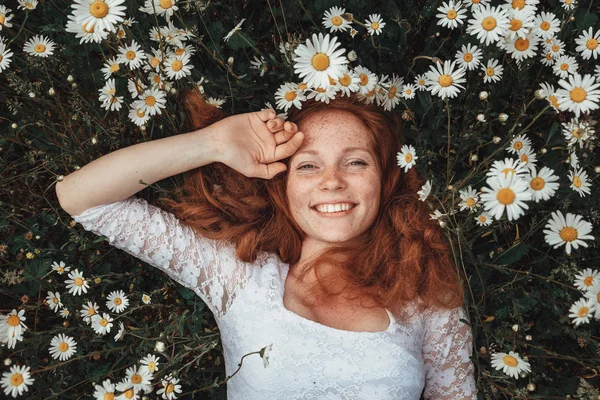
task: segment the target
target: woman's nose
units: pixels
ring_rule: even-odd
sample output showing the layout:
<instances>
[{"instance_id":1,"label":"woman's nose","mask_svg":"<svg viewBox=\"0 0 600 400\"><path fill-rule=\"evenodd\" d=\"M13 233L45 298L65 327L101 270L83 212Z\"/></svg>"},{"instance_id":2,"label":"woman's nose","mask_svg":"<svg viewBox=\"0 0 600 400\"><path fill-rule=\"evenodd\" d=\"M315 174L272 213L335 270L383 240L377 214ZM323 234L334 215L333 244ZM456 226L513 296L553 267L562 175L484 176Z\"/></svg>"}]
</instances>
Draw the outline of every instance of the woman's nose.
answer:
<instances>
[{"instance_id":1,"label":"woman's nose","mask_svg":"<svg viewBox=\"0 0 600 400\"><path fill-rule=\"evenodd\" d=\"M344 172L337 168L326 168L322 176L321 187L323 189L333 189L342 188L345 186L344 179Z\"/></svg>"}]
</instances>

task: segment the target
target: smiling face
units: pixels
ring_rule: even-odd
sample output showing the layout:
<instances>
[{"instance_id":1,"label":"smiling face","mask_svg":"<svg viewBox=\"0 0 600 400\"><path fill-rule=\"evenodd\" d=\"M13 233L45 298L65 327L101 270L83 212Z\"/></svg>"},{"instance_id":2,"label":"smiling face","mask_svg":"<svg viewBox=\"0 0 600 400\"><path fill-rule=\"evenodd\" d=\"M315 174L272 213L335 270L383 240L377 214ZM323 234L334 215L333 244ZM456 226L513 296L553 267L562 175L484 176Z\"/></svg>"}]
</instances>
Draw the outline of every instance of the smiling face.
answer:
<instances>
[{"instance_id":1,"label":"smiling face","mask_svg":"<svg viewBox=\"0 0 600 400\"><path fill-rule=\"evenodd\" d=\"M379 211L381 184L381 174L371 147L369 129L360 119L348 111L332 110L323 110L304 119L298 125L305 138L302 145L289 161L286 192L291 213L306 235L303 242L302 259L316 252L328 246L347 244L364 232L372 225ZM350 212L339 215L320 213L313 208L317 204L325 204L337 203L341 201L357 204Z\"/></svg>"}]
</instances>

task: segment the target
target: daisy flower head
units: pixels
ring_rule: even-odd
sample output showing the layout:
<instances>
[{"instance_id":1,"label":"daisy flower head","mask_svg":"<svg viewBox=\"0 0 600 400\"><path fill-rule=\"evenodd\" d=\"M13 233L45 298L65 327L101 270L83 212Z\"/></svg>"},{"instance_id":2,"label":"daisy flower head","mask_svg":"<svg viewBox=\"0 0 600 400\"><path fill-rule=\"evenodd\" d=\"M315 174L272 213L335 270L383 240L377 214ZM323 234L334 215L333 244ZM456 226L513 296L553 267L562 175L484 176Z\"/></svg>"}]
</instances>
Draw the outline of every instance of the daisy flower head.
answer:
<instances>
[{"instance_id":1,"label":"daisy flower head","mask_svg":"<svg viewBox=\"0 0 600 400\"><path fill-rule=\"evenodd\" d=\"M108 313L102 313L104 315L96 314L91 317L91 325L93 330L100 335L104 335L109 332L113 325L113 319Z\"/></svg>"},{"instance_id":2,"label":"daisy flower head","mask_svg":"<svg viewBox=\"0 0 600 400\"><path fill-rule=\"evenodd\" d=\"M600 80L600 65L596 66L594 74L596 78L597 78L599 82Z\"/></svg>"},{"instance_id":3,"label":"daisy flower head","mask_svg":"<svg viewBox=\"0 0 600 400\"><path fill-rule=\"evenodd\" d=\"M378 76L366 68L361 66L357 66L354 70L354 72L359 78L359 93L364 95L372 91L375 87L378 82Z\"/></svg>"},{"instance_id":4,"label":"daisy flower head","mask_svg":"<svg viewBox=\"0 0 600 400\"><path fill-rule=\"evenodd\" d=\"M233 29L232 28L224 38L223 36L223 40L227 42L237 31L241 30L241 25L245 22L246 18L243 18ZM158 0L154 0L156 1Z\"/></svg>"},{"instance_id":5,"label":"daisy flower head","mask_svg":"<svg viewBox=\"0 0 600 400\"><path fill-rule=\"evenodd\" d=\"M77 344L73 338L65 335L61 333L53 337L51 341L49 351L51 356L55 359L59 359L60 361L64 361L70 358L75 353L77 348Z\"/></svg>"},{"instance_id":6,"label":"daisy flower head","mask_svg":"<svg viewBox=\"0 0 600 400\"><path fill-rule=\"evenodd\" d=\"M486 182L489 187L482 187L481 199L484 203L484 209L490 213L495 219L499 220L502 216L505 210L509 221L515 220L524 215L525 211L529 208L525 201L530 201L532 196L528 189L528 185L525 180L513 173L501 174L487 178Z\"/></svg>"},{"instance_id":7,"label":"daisy flower head","mask_svg":"<svg viewBox=\"0 0 600 400\"><path fill-rule=\"evenodd\" d=\"M438 14L435 16L439 19L437 25L441 25L450 29L454 29L463 24L466 17L467 10L461 7L463 7L461 0L457 0L456 4L454 0L449 0L449 3L443 2L441 6L437 8Z\"/></svg>"},{"instance_id":8,"label":"daisy flower head","mask_svg":"<svg viewBox=\"0 0 600 400\"><path fill-rule=\"evenodd\" d=\"M545 49L540 60L543 65L546 66L552 67L554 65L555 61L553 56L552 53Z\"/></svg>"},{"instance_id":9,"label":"daisy flower head","mask_svg":"<svg viewBox=\"0 0 600 400\"><path fill-rule=\"evenodd\" d=\"M430 216L430 220L441 220L439 219L448 215L446 213L442 213L438 210L436 209L433 214L429 214Z\"/></svg>"},{"instance_id":10,"label":"daisy flower head","mask_svg":"<svg viewBox=\"0 0 600 400\"><path fill-rule=\"evenodd\" d=\"M579 66L579 65L575 57L570 56L566 55L563 55L556 58L553 66L553 70L554 74L561 78L565 79L571 74L575 74Z\"/></svg>"},{"instance_id":11,"label":"daisy flower head","mask_svg":"<svg viewBox=\"0 0 600 400\"><path fill-rule=\"evenodd\" d=\"M401 94L403 98L407 99L411 99L415 97L417 89L417 86L413 84L404 84L402 88Z\"/></svg>"},{"instance_id":12,"label":"daisy flower head","mask_svg":"<svg viewBox=\"0 0 600 400\"><path fill-rule=\"evenodd\" d=\"M600 29L594 34L591 26L588 31L584 31L575 41L577 45L575 50L581 53L582 58L585 60L592 58L596 59L600 54L599 41L600 43Z\"/></svg>"},{"instance_id":13,"label":"daisy flower head","mask_svg":"<svg viewBox=\"0 0 600 400\"><path fill-rule=\"evenodd\" d=\"M147 294L144 293L142 296L142 302L145 304L150 304L151 302L151 297Z\"/></svg>"},{"instance_id":14,"label":"daisy flower head","mask_svg":"<svg viewBox=\"0 0 600 400\"><path fill-rule=\"evenodd\" d=\"M121 340L124 336L126 331L124 326L123 322L119 322L119 330L115 336L114 339L116 341Z\"/></svg>"},{"instance_id":15,"label":"daisy flower head","mask_svg":"<svg viewBox=\"0 0 600 400\"><path fill-rule=\"evenodd\" d=\"M97 29L93 26L89 24L79 24L75 16L71 14L67 16L68 18L67 24L65 28L65 31L76 34L76 38L80 38L80 44L91 42L100 43L108 37L109 31Z\"/></svg>"},{"instance_id":16,"label":"daisy flower head","mask_svg":"<svg viewBox=\"0 0 600 400\"><path fill-rule=\"evenodd\" d=\"M46 300L49 306L53 311L58 312L63 305L60 298L60 293L58 292L52 293L54 292L48 291L48 295L46 298Z\"/></svg>"},{"instance_id":17,"label":"daisy flower head","mask_svg":"<svg viewBox=\"0 0 600 400\"><path fill-rule=\"evenodd\" d=\"M148 355L140 360L141 365L140 370L144 368L150 372L150 373L154 373L159 370L158 367L160 359L156 356L151 354L146 354Z\"/></svg>"},{"instance_id":18,"label":"daisy flower head","mask_svg":"<svg viewBox=\"0 0 600 400\"><path fill-rule=\"evenodd\" d=\"M151 52L146 54L146 58L147 62L143 64L142 68L146 71L150 71L151 70L156 71L160 71L161 65L159 64L166 62L167 55L159 49L151 48Z\"/></svg>"},{"instance_id":19,"label":"daisy flower head","mask_svg":"<svg viewBox=\"0 0 600 400\"><path fill-rule=\"evenodd\" d=\"M161 381L162 388L157 391L157 395L161 395L161 398L167 400L172 400L176 398L176 393L182 393L181 385L178 384L180 380L176 378L173 378L171 374L169 374L163 379Z\"/></svg>"},{"instance_id":20,"label":"daisy flower head","mask_svg":"<svg viewBox=\"0 0 600 400\"><path fill-rule=\"evenodd\" d=\"M13 25L10 21L14 16L13 14L9 15L7 14L11 12L11 9L10 9L3 5L0 5L0 31L1 31L3 27L9 28L13 26Z\"/></svg>"},{"instance_id":21,"label":"daisy flower head","mask_svg":"<svg viewBox=\"0 0 600 400\"><path fill-rule=\"evenodd\" d=\"M372 36L375 34L379 35L382 31L386 24L382 19L380 15L381 14L371 14L370 16L369 14L369 19L365 20L365 25L367 25L368 33Z\"/></svg>"},{"instance_id":22,"label":"daisy flower head","mask_svg":"<svg viewBox=\"0 0 600 400\"><path fill-rule=\"evenodd\" d=\"M152 86L152 88L156 88L162 90L167 90L166 88L168 83L170 82L165 81L163 77L161 75L154 72L150 72L148 79L150 82Z\"/></svg>"},{"instance_id":23,"label":"daisy flower head","mask_svg":"<svg viewBox=\"0 0 600 400\"><path fill-rule=\"evenodd\" d=\"M78 269L76 269L67 275L70 279L65 280L65 284L67 284L66 288L69 289L69 294L77 295L81 295L82 292L86 294L89 287L87 281L83 278L83 273L78 271Z\"/></svg>"},{"instance_id":24,"label":"daisy flower head","mask_svg":"<svg viewBox=\"0 0 600 400\"><path fill-rule=\"evenodd\" d=\"M128 117L134 124L138 126L142 126L150 119L150 115L145 111L141 110L145 102L138 100L132 103L129 112Z\"/></svg>"},{"instance_id":25,"label":"daisy flower head","mask_svg":"<svg viewBox=\"0 0 600 400\"><path fill-rule=\"evenodd\" d=\"M544 42L544 46L547 51L551 53L553 58L555 58L564 54L565 52L565 44L559 39L553 38L550 43L548 43Z\"/></svg>"},{"instance_id":26,"label":"daisy flower head","mask_svg":"<svg viewBox=\"0 0 600 400\"><path fill-rule=\"evenodd\" d=\"M208 104L220 109L222 105L227 101L224 99L210 97L206 100L206 104Z\"/></svg>"},{"instance_id":27,"label":"daisy flower head","mask_svg":"<svg viewBox=\"0 0 600 400\"><path fill-rule=\"evenodd\" d=\"M164 92L160 90L155 88L146 89L140 97L140 100L143 102L141 107L142 111L147 113L151 116L162 113L162 109L166 107L166 101Z\"/></svg>"},{"instance_id":28,"label":"daisy flower head","mask_svg":"<svg viewBox=\"0 0 600 400\"><path fill-rule=\"evenodd\" d=\"M0 380L0 384L6 396L10 395L15 398L23 393L28 391L28 386L33 384L34 380L30 374L30 366L20 366L16 365L11 367L9 371L2 374L2 379Z\"/></svg>"},{"instance_id":29,"label":"daisy flower head","mask_svg":"<svg viewBox=\"0 0 600 400\"><path fill-rule=\"evenodd\" d=\"M538 172L534 166L530 171L530 175L524 178L528 181L530 191L532 194L532 200L537 203L541 200L547 200L554 195L559 186L558 180L559 180L558 176L554 175L554 170L544 166L539 172Z\"/></svg>"},{"instance_id":30,"label":"daisy flower head","mask_svg":"<svg viewBox=\"0 0 600 400\"><path fill-rule=\"evenodd\" d=\"M560 2L562 5L562 6L564 9L569 11L574 9L577 4L577 0L560 0Z\"/></svg>"},{"instance_id":31,"label":"daisy flower head","mask_svg":"<svg viewBox=\"0 0 600 400\"><path fill-rule=\"evenodd\" d=\"M566 218L560 210L551 213L551 218L546 225L544 230L546 243L556 249L560 246L565 245L566 254L571 255L571 247L578 249L580 245L588 248L588 246L585 240L593 240L594 236L588 235L592 232L592 227L591 223L584 221L582 216L570 213L567 213Z\"/></svg>"},{"instance_id":32,"label":"daisy flower head","mask_svg":"<svg viewBox=\"0 0 600 400\"><path fill-rule=\"evenodd\" d=\"M121 289L117 291L113 291L107 296L107 300L106 305L109 310L116 313L120 313L126 309L129 304L129 300L125 294Z\"/></svg>"},{"instance_id":33,"label":"daisy flower head","mask_svg":"<svg viewBox=\"0 0 600 400\"><path fill-rule=\"evenodd\" d=\"M419 200L424 202L427 198L431 192L432 187L431 182L430 180L427 180L425 184L420 188L422 189L416 193L419 195Z\"/></svg>"},{"instance_id":34,"label":"daisy flower head","mask_svg":"<svg viewBox=\"0 0 600 400\"><path fill-rule=\"evenodd\" d=\"M533 28L534 24L534 15L531 11L527 10L519 9L513 9L511 8L508 13L510 24L507 32L509 39L513 40L517 38L525 38L528 32Z\"/></svg>"},{"instance_id":35,"label":"daisy flower head","mask_svg":"<svg viewBox=\"0 0 600 400\"><path fill-rule=\"evenodd\" d=\"M140 400L140 394L138 390L135 390L131 381L126 378L122 378L124 379L116 384L116 390L122 392L119 396L114 399L118 400Z\"/></svg>"},{"instance_id":36,"label":"daisy flower head","mask_svg":"<svg viewBox=\"0 0 600 400\"><path fill-rule=\"evenodd\" d=\"M591 75L586 74L582 76L577 73L568 76L568 81L561 79L558 83L562 88L557 90L555 95L558 100L559 108L563 111L573 111L578 119L581 114L594 110L600 107L600 83L596 83L595 77Z\"/></svg>"},{"instance_id":37,"label":"daisy flower head","mask_svg":"<svg viewBox=\"0 0 600 400\"><path fill-rule=\"evenodd\" d=\"M427 82L426 74L420 74L415 77L414 83L416 86L418 91L419 90L425 91L427 90L427 86L426 82Z\"/></svg>"},{"instance_id":38,"label":"daisy flower head","mask_svg":"<svg viewBox=\"0 0 600 400\"><path fill-rule=\"evenodd\" d=\"M507 10L514 9L519 9L524 10L535 13L537 9L537 5L539 4L539 0L505 0L505 4L502 5L503 8Z\"/></svg>"},{"instance_id":39,"label":"daisy flower head","mask_svg":"<svg viewBox=\"0 0 600 400\"><path fill-rule=\"evenodd\" d=\"M42 35L36 35L27 41L24 46L23 50L29 54L34 56L41 57L47 57L53 54L56 43L47 38Z\"/></svg>"},{"instance_id":40,"label":"daisy flower head","mask_svg":"<svg viewBox=\"0 0 600 400\"><path fill-rule=\"evenodd\" d=\"M580 121L576 118L572 118L570 122L566 123L562 123L562 132L565 137L568 147L572 147L578 143L582 149L585 141L586 141L593 135L594 131L588 122L584 121Z\"/></svg>"},{"instance_id":41,"label":"daisy flower head","mask_svg":"<svg viewBox=\"0 0 600 400\"><path fill-rule=\"evenodd\" d=\"M493 218L490 214L486 212L481 212L478 216L474 218L479 226L489 226L493 222Z\"/></svg>"},{"instance_id":42,"label":"daisy flower head","mask_svg":"<svg viewBox=\"0 0 600 400\"><path fill-rule=\"evenodd\" d=\"M574 284L578 289L584 293L588 292L590 290L595 286L600 285L600 272L597 270L593 270L590 268L586 268L586 269L577 273L575 277Z\"/></svg>"},{"instance_id":43,"label":"daisy flower head","mask_svg":"<svg viewBox=\"0 0 600 400\"><path fill-rule=\"evenodd\" d=\"M548 12L542 12L537 15L534 26L533 33L538 36L542 39L547 39L555 37L560 30L560 20L557 19L555 14Z\"/></svg>"},{"instance_id":44,"label":"daisy flower head","mask_svg":"<svg viewBox=\"0 0 600 400\"><path fill-rule=\"evenodd\" d=\"M497 370L502 371L506 374L518 380L520 374L523 372L531 372L530 364L526 361L521 358L518 353L509 350L509 353L499 352L492 354L491 361L492 366Z\"/></svg>"},{"instance_id":45,"label":"daisy flower head","mask_svg":"<svg viewBox=\"0 0 600 400\"><path fill-rule=\"evenodd\" d=\"M135 78L130 77L128 80L128 91L129 91L132 98L133 99L134 99L141 95L143 92L147 87L147 86L142 80L138 78L133 79Z\"/></svg>"},{"instance_id":46,"label":"daisy flower head","mask_svg":"<svg viewBox=\"0 0 600 400\"><path fill-rule=\"evenodd\" d=\"M593 286L585 293L584 292L584 297L588 299L592 302L593 306L594 316L596 319L600 319L600 285L598 284L597 284Z\"/></svg>"},{"instance_id":47,"label":"daisy flower head","mask_svg":"<svg viewBox=\"0 0 600 400\"><path fill-rule=\"evenodd\" d=\"M12 62L11 58L13 54L6 46L6 44L2 41L0 41L0 72L1 72L9 67L10 63Z\"/></svg>"},{"instance_id":48,"label":"daisy flower head","mask_svg":"<svg viewBox=\"0 0 600 400\"><path fill-rule=\"evenodd\" d=\"M268 71L268 65L265 58L261 55L260 59L256 56L254 56L254 60L251 60L250 63L251 64L250 68L261 71L260 73L260 77L263 77L266 71Z\"/></svg>"},{"instance_id":49,"label":"daisy flower head","mask_svg":"<svg viewBox=\"0 0 600 400\"><path fill-rule=\"evenodd\" d=\"M168 58L165 63L165 67L166 73L168 78L178 80L187 76L191 76L191 70L193 66L189 64L190 58L190 54L185 54L178 56L173 56Z\"/></svg>"},{"instance_id":50,"label":"daisy flower head","mask_svg":"<svg viewBox=\"0 0 600 400\"><path fill-rule=\"evenodd\" d=\"M64 274L66 272L70 271L71 267L65 266L65 263L62 261L59 262L61 263L57 263L55 260L52 265L52 270L57 272L60 275Z\"/></svg>"},{"instance_id":51,"label":"daisy flower head","mask_svg":"<svg viewBox=\"0 0 600 400\"><path fill-rule=\"evenodd\" d=\"M581 197L585 197L586 193L587 195L591 194L591 184L588 180L588 176L586 170L585 172L582 167L581 169L570 170L568 176L571 183L570 188L578 192Z\"/></svg>"},{"instance_id":52,"label":"daisy flower head","mask_svg":"<svg viewBox=\"0 0 600 400\"><path fill-rule=\"evenodd\" d=\"M297 83L287 82L282 84L276 92L275 95L276 104L277 108L286 112L293 106L298 109L302 109L302 102L306 100L306 97L303 90L300 90Z\"/></svg>"},{"instance_id":53,"label":"daisy flower head","mask_svg":"<svg viewBox=\"0 0 600 400\"><path fill-rule=\"evenodd\" d=\"M534 34L530 32L524 37L517 37L513 40L508 41L506 50L508 54L512 54L510 56L518 62L520 62L526 59L531 58L535 56L538 48L538 38Z\"/></svg>"},{"instance_id":54,"label":"daisy flower head","mask_svg":"<svg viewBox=\"0 0 600 400\"><path fill-rule=\"evenodd\" d=\"M534 152L531 146L523 146L517 153L519 160L520 161L524 164L526 168L530 170L535 167L535 166L537 162L537 156Z\"/></svg>"},{"instance_id":55,"label":"daisy flower head","mask_svg":"<svg viewBox=\"0 0 600 400\"><path fill-rule=\"evenodd\" d=\"M136 392L143 391L147 393L151 392L152 388L151 385L151 381L153 377L151 372L146 368L140 368L138 371L138 367L135 365L126 369L126 377L124 381L126 380L129 385L130 383Z\"/></svg>"},{"instance_id":56,"label":"daisy flower head","mask_svg":"<svg viewBox=\"0 0 600 400\"><path fill-rule=\"evenodd\" d=\"M336 87L338 91L342 92L342 98L344 95L349 97L353 93L357 93L360 89L359 82L360 84L360 79L357 74L353 71L346 71L343 76L338 79L336 83Z\"/></svg>"},{"instance_id":57,"label":"daisy flower head","mask_svg":"<svg viewBox=\"0 0 600 400\"><path fill-rule=\"evenodd\" d=\"M462 45L462 49L458 51L455 57L457 62L459 66L464 68L467 70L473 70L481 63L482 55L482 51L476 45L466 44L468 45Z\"/></svg>"},{"instance_id":58,"label":"daisy flower head","mask_svg":"<svg viewBox=\"0 0 600 400\"><path fill-rule=\"evenodd\" d=\"M113 57L105 61L103 68L100 70L104 73L104 77L107 81L112 75L112 74L116 73L120 68L119 62L117 57Z\"/></svg>"},{"instance_id":59,"label":"daisy flower head","mask_svg":"<svg viewBox=\"0 0 600 400\"><path fill-rule=\"evenodd\" d=\"M427 81L428 88L432 94L436 94L442 99L455 97L464 87L460 84L467 82L464 77L466 70L461 67L455 69L456 61L445 60L443 66L443 67L439 64L432 65L427 73L428 83Z\"/></svg>"},{"instance_id":60,"label":"daisy flower head","mask_svg":"<svg viewBox=\"0 0 600 400\"><path fill-rule=\"evenodd\" d=\"M102 386L98 385L95 385L94 400L103 400L112 398L115 399L115 387L114 383L112 383L110 379L107 379L102 382Z\"/></svg>"},{"instance_id":61,"label":"daisy flower head","mask_svg":"<svg viewBox=\"0 0 600 400\"><path fill-rule=\"evenodd\" d=\"M463 4L468 7L471 7L471 11L478 8L486 6L489 2L491 0L463 0Z\"/></svg>"},{"instance_id":62,"label":"daisy flower head","mask_svg":"<svg viewBox=\"0 0 600 400\"><path fill-rule=\"evenodd\" d=\"M17 341L23 341L23 332L29 328L22 322L26 320L24 308L17 313L17 309L13 309L10 314L4 315L0 314L0 343L8 343L7 347L10 349L15 347Z\"/></svg>"},{"instance_id":63,"label":"daisy flower head","mask_svg":"<svg viewBox=\"0 0 600 400\"><path fill-rule=\"evenodd\" d=\"M489 45L498 41L505 36L510 24L510 22L507 11L499 7L491 7L488 3L485 7L481 7L472 10L474 18L469 20L468 23L467 33L475 35L482 44Z\"/></svg>"},{"instance_id":64,"label":"daisy flower head","mask_svg":"<svg viewBox=\"0 0 600 400\"><path fill-rule=\"evenodd\" d=\"M382 103L384 110L389 111L395 108L400 101L400 98L403 94L402 87L404 79L393 74L391 82L385 82L385 86L382 82L382 86L386 89L385 97L382 96L383 100Z\"/></svg>"},{"instance_id":65,"label":"daisy flower head","mask_svg":"<svg viewBox=\"0 0 600 400\"><path fill-rule=\"evenodd\" d=\"M468 188L459 191L461 202L459 203L460 211L467 209L471 212L476 210L478 206L479 198L477 191L469 185Z\"/></svg>"},{"instance_id":66,"label":"daisy flower head","mask_svg":"<svg viewBox=\"0 0 600 400\"><path fill-rule=\"evenodd\" d=\"M559 104L558 99L556 96L556 89L550 84L544 82L540 84L541 88L539 90L541 99L546 99L548 102L557 113L559 112Z\"/></svg>"},{"instance_id":67,"label":"daisy flower head","mask_svg":"<svg viewBox=\"0 0 600 400\"><path fill-rule=\"evenodd\" d=\"M511 174L515 175L523 179L528 173L528 168L526 168L526 164L521 161L517 159L510 158L506 158L503 160L495 160L486 175L489 177L499 176L501 175L505 177Z\"/></svg>"},{"instance_id":68,"label":"daisy flower head","mask_svg":"<svg viewBox=\"0 0 600 400\"><path fill-rule=\"evenodd\" d=\"M400 152L397 153L398 166L404 167L405 174L410 168L412 168L415 164L417 158L415 148L411 145L403 145Z\"/></svg>"},{"instance_id":69,"label":"daisy flower head","mask_svg":"<svg viewBox=\"0 0 600 400\"><path fill-rule=\"evenodd\" d=\"M312 41L308 38L305 44L300 44L295 51L295 59L294 72L307 83L308 87L320 87L327 88L331 85L329 81L329 75L334 79L341 78L347 68L348 60L344 54L345 49L337 49L340 45L336 37L330 38L329 34L324 35L320 32L319 35L313 34Z\"/></svg>"},{"instance_id":70,"label":"daisy flower head","mask_svg":"<svg viewBox=\"0 0 600 400\"><path fill-rule=\"evenodd\" d=\"M579 160L574 150L571 152L570 152L568 157L566 161L572 168L578 168L579 166Z\"/></svg>"},{"instance_id":71,"label":"daisy flower head","mask_svg":"<svg viewBox=\"0 0 600 400\"><path fill-rule=\"evenodd\" d=\"M502 63L501 65L497 59L492 58L488 60L487 65L482 65L484 73L484 82L497 82L501 80L503 72L503 68Z\"/></svg>"},{"instance_id":72,"label":"daisy flower head","mask_svg":"<svg viewBox=\"0 0 600 400\"><path fill-rule=\"evenodd\" d=\"M118 59L119 63L122 63L128 66L131 70L139 68L142 64L145 59L146 61L146 56L142 50L139 44L133 39L131 45L126 45L123 47L119 47L119 52Z\"/></svg>"},{"instance_id":73,"label":"daisy flower head","mask_svg":"<svg viewBox=\"0 0 600 400\"><path fill-rule=\"evenodd\" d=\"M163 16L169 22L175 11L179 9L177 5L176 6L177 0L146 0L144 6L139 8L140 11L150 14L155 14Z\"/></svg>"},{"instance_id":74,"label":"daisy flower head","mask_svg":"<svg viewBox=\"0 0 600 400\"><path fill-rule=\"evenodd\" d=\"M589 319L592 315L595 310L595 304L596 302L591 299L586 297L582 297L581 299L577 301L570 307L569 312L569 317L574 318L572 322L577 326L584 323L589 323Z\"/></svg>"},{"instance_id":75,"label":"daisy flower head","mask_svg":"<svg viewBox=\"0 0 600 400\"><path fill-rule=\"evenodd\" d=\"M104 31L115 32L115 25L124 21L125 12L124 0L74 0L74 4L71 5L78 24L85 25L88 30L93 27L98 31Z\"/></svg>"},{"instance_id":76,"label":"daisy flower head","mask_svg":"<svg viewBox=\"0 0 600 400\"><path fill-rule=\"evenodd\" d=\"M81 310L80 311L80 315L87 324L90 324L91 322L92 317L97 314L99 309L98 305L94 302L88 301L87 304L83 305Z\"/></svg>"},{"instance_id":77,"label":"daisy flower head","mask_svg":"<svg viewBox=\"0 0 600 400\"><path fill-rule=\"evenodd\" d=\"M65 318L65 319L69 317L70 313L69 309L65 307L66 308L61 309L60 313L58 314L62 317Z\"/></svg>"},{"instance_id":78,"label":"daisy flower head","mask_svg":"<svg viewBox=\"0 0 600 400\"><path fill-rule=\"evenodd\" d=\"M322 23L323 23L324 27L330 29L330 32L345 31L351 27L351 23L344 18L343 15L346 12L344 8L333 6L329 10L325 11Z\"/></svg>"},{"instance_id":79,"label":"daisy flower head","mask_svg":"<svg viewBox=\"0 0 600 400\"><path fill-rule=\"evenodd\" d=\"M315 98L315 100L323 102L329 104L330 100L334 99L337 92L336 86L330 86L326 88L319 87L315 89L309 88L308 91L307 99Z\"/></svg>"},{"instance_id":80,"label":"daisy flower head","mask_svg":"<svg viewBox=\"0 0 600 400\"><path fill-rule=\"evenodd\" d=\"M527 146L531 147L532 143L530 139L524 134L519 134L511 140L511 142L507 148L505 150L512 154L517 154L523 147Z\"/></svg>"}]
</instances>

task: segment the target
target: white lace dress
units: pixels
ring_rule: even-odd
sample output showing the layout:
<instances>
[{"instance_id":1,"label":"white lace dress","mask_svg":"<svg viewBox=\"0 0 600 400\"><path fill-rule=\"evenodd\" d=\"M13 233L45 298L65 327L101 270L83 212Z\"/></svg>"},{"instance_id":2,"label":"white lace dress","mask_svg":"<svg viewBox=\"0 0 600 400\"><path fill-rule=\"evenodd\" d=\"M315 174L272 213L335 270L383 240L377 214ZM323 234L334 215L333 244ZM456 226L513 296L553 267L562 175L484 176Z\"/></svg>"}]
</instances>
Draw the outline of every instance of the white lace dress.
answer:
<instances>
[{"instance_id":1,"label":"white lace dress","mask_svg":"<svg viewBox=\"0 0 600 400\"><path fill-rule=\"evenodd\" d=\"M110 244L163 271L180 284L194 291L206 304L213 313L220 329L228 377L236 370L242 356L272 344L266 368L258 353L244 358L241 370L227 382L228 400L252 399L385 400L412 399L477 399L473 364L469 358L472 354L472 332L470 326L458 320L467 318L464 308L416 313L409 324L399 324L388 310L391 325L383 332L360 332L340 330L306 319L286 309L283 304L284 284L290 266L273 253L261 252L255 263L245 263L237 259L233 245L226 241L217 241L202 237L171 214L133 195L128 199L91 208L72 218L87 230L107 237Z\"/></svg>"}]
</instances>

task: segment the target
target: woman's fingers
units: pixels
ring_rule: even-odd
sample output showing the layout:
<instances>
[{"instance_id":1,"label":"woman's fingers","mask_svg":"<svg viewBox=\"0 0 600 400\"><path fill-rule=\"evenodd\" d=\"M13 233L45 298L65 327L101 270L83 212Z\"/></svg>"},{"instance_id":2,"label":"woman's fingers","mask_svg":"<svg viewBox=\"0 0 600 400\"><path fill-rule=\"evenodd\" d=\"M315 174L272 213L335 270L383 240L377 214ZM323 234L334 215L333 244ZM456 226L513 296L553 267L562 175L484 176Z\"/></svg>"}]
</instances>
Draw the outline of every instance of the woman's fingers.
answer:
<instances>
[{"instance_id":1,"label":"woman's fingers","mask_svg":"<svg viewBox=\"0 0 600 400\"><path fill-rule=\"evenodd\" d=\"M293 135L291 139L286 142L282 144L277 146L275 150L275 160L279 160L290 157L299 149L302 144L304 139L304 134L299 131Z\"/></svg>"},{"instance_id":2,"label":"woman's fingers","mask_svg":"<svg viewBox=\"0 0 600 400\"><path fill-rule=\"evenodd\" d=\"M275 133L274 136L277 145L279 145L286 142L293 137L293 135L297 132L298 128L296 124L292 122L288 121L284 123L283 130Z\"/></svg>"},{"instance_id":3,"label":"woman's fingers","mask_svg":"<svg viewBox=\"0 0 600 400\"><path fill-rule=\"evenodd\" d=\"M276 118L276 112L272 109L266 108L256 113L262 122L266 122L275 118Z\"/></svg>"},{"instance_id":4,"label":"woman's fingers","mask_svg":"<svg viewBox=\"0 0 600 400\"><path fill-rule=\"evenodd\" d=\"M267 122L266 125L269 130L271 133L275 133L283 129L283 128L285 121L278 117Z\"/></svg>"}]
</instances>

